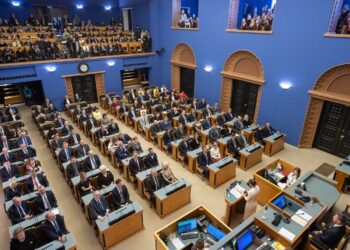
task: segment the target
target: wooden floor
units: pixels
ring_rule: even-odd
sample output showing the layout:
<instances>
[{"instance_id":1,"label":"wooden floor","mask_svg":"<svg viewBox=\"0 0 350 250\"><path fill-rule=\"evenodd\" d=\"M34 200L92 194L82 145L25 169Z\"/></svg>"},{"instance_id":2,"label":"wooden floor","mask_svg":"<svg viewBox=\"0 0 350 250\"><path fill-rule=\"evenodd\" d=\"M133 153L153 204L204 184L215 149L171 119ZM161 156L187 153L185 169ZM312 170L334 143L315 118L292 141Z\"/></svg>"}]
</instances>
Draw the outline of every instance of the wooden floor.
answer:
<instances>
[{"instance_id":1,"label":"wooden floor","mask_svg":"<svg viewBox=\"0 0 350 250\"><path fill-rule=\"evenodd\" d=\"M163 152L156 148L156 152L160 161L167 160L172 168L177 177L182 177L188 180L192 183L192 202L188 205L168 216L162 219L156 215L154 211L150 209L147 203L127 184L132 200L138 201L144 209L144 218L145 230L144 230L116 245L112 249L118 249L122 250L127 249L155 249L155 245L153 236L153 232L164 226L188 211L201 204L205 206L221 219L224 215L225 211L224 192L228 183L221 186L215 190L210 187L196 175L191 173ZM72 194L70 189L64 180L55 161L52 156L48 147L38 130L31 117L30 109L26 107L20 107L20 111L24 122L28 129L29 134L36 149L44 170L58 201L58 205L62 209L65 219L67 228L72 232L77 243L78 249L87 250L93 250L102 249L92 228L88 223L80 207ZM259 164L245 172L237 168L237 180L247 180L252 177L253 172L265 166L274 160L280 158L293 164L301 168L303 173L315 169L325 162L335 166L342 160L338 157L325 153L317 149L299 149L287 144L284 150L272 157L263 156L263 161ZM9 249L9 237L7 229L10 223L4 211L3 205L1 206L0 221L0 249ZM345 206L346 202L350 203L350 195L342 195L337 204L335 210L343 210ZM114 177L121 177L117 171L110 164L107 158L100 155L103 164L107 165L114 175ZM137 134L120 122L118 122L121 131L132 136ZM83 139L87 141L95 152L99 153L98 149L93 147L91 141L85 137L83 133L74 125L79 132ZM153 145L140 136L139 136L143 148L144 150ZM2 190L0 193L0 203L4 204L4 196ZM65 119L72 123L72 121L64 115Z\"/></svg>"}]
</instances>

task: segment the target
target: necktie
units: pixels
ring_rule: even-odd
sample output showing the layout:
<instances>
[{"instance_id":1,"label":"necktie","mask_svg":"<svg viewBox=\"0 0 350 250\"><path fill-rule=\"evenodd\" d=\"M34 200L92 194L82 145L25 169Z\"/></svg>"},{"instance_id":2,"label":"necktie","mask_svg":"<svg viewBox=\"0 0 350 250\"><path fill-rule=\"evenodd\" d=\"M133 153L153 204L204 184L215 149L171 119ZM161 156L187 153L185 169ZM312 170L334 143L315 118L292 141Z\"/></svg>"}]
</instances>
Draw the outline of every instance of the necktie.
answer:
<instances>
[{"instance_id":1,"label":"necktie","mask_svg":"<svg viewBox=\"0 0 350 250\"><path fill-rule=\"evenodd\" d=\"M99 205L102 210L104 210L104 206L102 205L101 200L98 200Z\"/></svg>"},{"instance_id":2,"label":"necktie","mask_svg":"<svg viewBox=\"0 0 350 250\"><path fill-rule=\"evenodd\" d=\"M204 157L205 155L207 166L208 164L208 158L206 153L204 153Z\"/></svg>"},{"instance_id":3,"label":"necktie","mask_svg":"<svg viewBox=\"0 0 350 250\"><path fill-rule=\"evenodd\" d=\"M11 170L9 166L6 167L9 174L10 178L12 178L12 175Z\"/></svg>"},{"instance_id":4,"label":"necktie","mask_svg":"<svg viewBox=\"0 0 350 250\"><path fill-rule=\"evenodd\" d=\"M73 164L74 169L75 173L75 176L78 176L79 174L76 164Z\"/></svg>"},{"instance_id":5,"label":"necktie","mask_svg":"<svg viewBox=\"0 0 350 250\"><path fill-rule=\"evenodd\" d=\"M37 191L40 184L36 176L35 178L34 176L33 181L35 187L35 191L36 189Z\"/></svg>"},{"instance_id":6,"label":"necktie","mask_svg":"<svg viewBox=\"0 0 350 250\"><path fill-rule=\"evenodd\" d=\"M122 192L122 189L118 187L119 192L121 199L121 203L124 204L125 203L125 199Z\"/></svg>"},{"instance_id":7,"label":"necktie","mask_svg":"<svg viewBox=\"0 0 350 250\"><path fill-rule=\"evenodd\" d=\"M26 215L24 210L23 209L21 205L17 207L18 212L20 216L20 218L26 217L24 216Z\"/></svg>"},{"instance_id":8,"label":"necktie","mask_svg":"<svg viewBox=\"0 0 350 250\"><path fill-rule=\"evenodd\" d=\"M90 159L92 164L92 169L95 169L96 168L96 164L94 158L95 157L91 157Z\"/></svg>"},{"instance_id":9,"label":"necktie","mask_svg":"<svg viewBox=\"0 0 350 250\"><path fill-rule=\"evenodd\" d=\"M138 168L139 172L140 171L140 167L138 159L136 157L136 161Z\"/></svg>"},{"instance_id":10,"label":"necktie","mask_svg":"<svg viewBox=\"0 0 350 250\"><path fill-rule=\"evenodd\" d=\"M51 206L46 194L46 193L43 195L42 196L44 203L44 205L46 209L51 209Z\"/></svg>"},{"instance_id":11,"label":"necktie","mask_svg":"<svg viewBox=\"0 0 350 250\"><path fill-rule=\"evenodd\" d=\"M68 155L68 151L69 150L65 149L66 159L69 160L70 160L69 153Z\"/></svg>"},{"instance_id":12,"label":"necktie","mask_svg":"<svg viewBox=\"0 0 350 250\"><path fill-rule=\"evenodd\" d=\"M5 157L8 161L9 159L9 154L5 154Z\"/></svg>"},{"instance_id":13,"label":"necktie","mask_svg":"<svg viewBox=\"0 0 350 250\"><path fill-rule=\"evenodd\" d=\"M84 156L86 156L86 150L84 146L83 147Z\"/></svg>"},{"instance_id":14,"label":"necktie","mask_svg":"<svg viewBox=\"0 0 350 250\"><path fill-rule=\"evenodd\" d=\"M76 135L73 135L74 141L76 145L78 142Z\"/></svg>"},{"instance_id":15,"label":"necktie","mask_svg":"<svg viewBox=\"0 0 350 250\"><path fill-rule=\"evenodd\" d=\"M23 137L23 144L28 145L27 141L25 137Z\"/></svg>"},{"instance_id":16,"label":"necktie","mask_svg":"<svg viewBox=\"0 0 350 250\"><path fill-rule=\"evenodd\" d=\"M55 229L58 235L61 235L62 234L60 229L55 219L53 222L53 224Z\"/></svg>"},{"instance_id":17,"label":"necktie","mask_svg":"<svg viewBox=\"0 0 350 250\"><path fill-rule=\"evenodd\" d=\"M243 136L244 144L246 147L247 143L245 136Z\"/></svg>"},{"instance_id":18,"label":"necktie","mask_svg":"<svg viewBox=\"0 0 350 250\"><path fill-rule=\"evenodd\" d=\"M158 190L158 189L159 184L158 181L156 177L154 177L154 181L156 186L156 190Z\"/></svg>"},{"instance_id":19,"label":"necktie","mask_svg":"<svg viewBox=\"0 0 350 250\"><path fill-rule=\"evenodd\" d=\"M4 145L4 147L7 148L9 148L7 142L5 140Z\"/></svg>"},{"instance_id":20,"label":"necktie","mask_svg":"<svg viewBox=\"0 0 350 250\"><path fill-rule=\"evenodd\" d=\"M62 120L58 120L60 121L61 128L63 125L63 124Z\"/></svg>"},{"instance_id":21,"label":"necktie","mask_svg":"<svg viewBox=\"0 0 350 250\"><path fill-rule=\"evenodd\" d=\"M187 120L185 116L183 116L184 118L185 123L187 123Z\"/></svg>"},{"instance_id":22,"label":"necktie","mask_svg":"<svg viewBox=\"0 0 350 250\"><path fill-rule=\"evenodd\" d=\"M219 137L219 133L217 129L215 130L216 132L217 137Z\"/></svg>"}]
</instances>

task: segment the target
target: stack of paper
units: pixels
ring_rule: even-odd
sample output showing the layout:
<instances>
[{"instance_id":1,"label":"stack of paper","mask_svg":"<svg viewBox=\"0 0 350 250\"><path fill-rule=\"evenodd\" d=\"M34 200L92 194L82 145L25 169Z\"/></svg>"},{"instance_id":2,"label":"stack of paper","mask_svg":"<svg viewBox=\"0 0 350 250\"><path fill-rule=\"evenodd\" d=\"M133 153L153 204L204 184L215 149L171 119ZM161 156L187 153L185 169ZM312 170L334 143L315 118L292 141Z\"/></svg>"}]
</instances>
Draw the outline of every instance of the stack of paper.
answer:
<instances>
[{"instance_id":1,"label":"stack of paper","mask_svg":"<svg viewBox=\"0 0 350 250\"><path fill-rule=\"evenodd\" d=\"M240 184L236 184L236 186L234 187L237 191L242 192L246 191L245 190Z\"/></svg>"},{"instance_id":2,"label":"stack of paper","mask_svg":"<svg viewBox=\"0 0 350 250\"><path fill-rule=\"evenodd\" d=\"M242 196L240 192L238 192L236 188L232 188L230 192L231 194L235 196L236 199L238 199Z\"/></svg>"},{"instance_id":3,"label":"stack of paper","mask_svg":"<svg viewBox=\"0 0 350 250\"><path fill-rule=\"evenodd\" d=\"M302 218L299 216L295 214L295 215L292 216L291 219L303 227L307 224L307 221Z\"/></svg>"},{"instance_id":4,"label":"stack of paper","mask_svg":"<svg viewBox=\"0 0 350 250\"><path fill-rule=\"evenodd\" d=\"M295 234L294 234L288 230L283 227L279 230L279 234L291 241L293 241L295 237Z\"/></svg>"},{"instance_id":5,"label":"stack of paper","mask_svg":"<svg viewBox=\"0 0 350 250\"><path fill-rule=\"evenodd\" d=\"M177 237L172 239L171 240L172 244L174 245L177 250L183 249L185 246L181 240Z\"/></svg>"},{"instance_id":6,"label":"stack of paper","mask_svg":"<svg viewBox=\"0 0 350 250\"><path fill-rule=\"evenodd\" d=\"M300 209L296 212L296 215L300 216L302 218L306 221L308 222L309 221L312 219L312 216L308 214L304 211Z\"/></svg>"}]
</instances>

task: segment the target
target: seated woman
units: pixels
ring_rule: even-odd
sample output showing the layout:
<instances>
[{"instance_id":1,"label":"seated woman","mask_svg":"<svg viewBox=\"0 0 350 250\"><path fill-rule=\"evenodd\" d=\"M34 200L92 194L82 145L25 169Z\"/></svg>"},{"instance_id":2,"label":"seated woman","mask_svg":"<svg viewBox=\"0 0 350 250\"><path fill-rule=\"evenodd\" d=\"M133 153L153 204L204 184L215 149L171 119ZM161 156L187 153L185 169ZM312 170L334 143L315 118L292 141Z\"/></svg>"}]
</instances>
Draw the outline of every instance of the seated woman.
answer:
<instances>
[{"instance_id":1,"label":"seated woman","mask_svg":"<svg viewBox=\"0 0 350 250\"><path fill-rule=\"evenodd\" d=\"M194 126L195 130L196 133L200 135L202 134L204 129L203 128L201 121L197 121Z\"/></svg>"},{"instance_id":2,"label":"seated woman","mask_svg":"<svg viewBox=\"0 0 350 250\"><path fill-rule=\"evenodd\" d=\"M30 158L24 160L24 164L26 169L27 174L28 174L32 171L34 170L35 172L40 173L42 172L42 169L40 165L40 162L35 160L36 159Z\"/></svg>"},{"instance_id":3,"label":"seated woman","mask_svg":"<svg viewBox=\"0 0 350 250\"><path fill-rule=\"evenodd\" d=\"M296 182L300 177L301 171L301 169L297 167L298 168L296 168L290 173L289 174L285 183L281 182L279 182L277 183L279 187L283 188L284 189L288 188L290 186Z\"/></svg>"},{"instance_id":4,"label":"seated woman","mask_svg":"<svg viewBox=\"0 0 350 250\"><path fill-rule=\"evenodd\" d=\"M213 161L216 162L220 160L221 158L220 150L217 144L217 142L215 142L214 141L213 146L210 150L210 155Z\"/></svg>"},{"instance_id":5,"label":"seated woman","mask_svg":"<svg viewBox=\"0 0 350 250\"><path fill-rule=\"evenodd\" d=\"M109 121L106 113L104 113L101 119L101 125L106 125L110 122Z\"/></svg>"},{"instance_id":6,"label":"seated woman","mask_svg":"<svg viewBox=\"0 0 350 250\"><path fill-rule=\"evenodd\" d=\"M87 174L85 172L81 172L80 175L80 182L78 184L78 188L80 196L81 197L82 197L92 192L93 192L93 188L91 184L89 179L87 178Z\"/></svg>"},{"instance_id":7,"label":"seated woman","mask_svg":"<svg viewBox=\"0 0 350 250\"><path fill-rule=\"evenodd\" d=\"M11 241L10 246L10 250L21 250L19 249L32 250L37 249L40 245L39 246L39 242L36 236L33 232L29 231L25 231L22 227L19 227L15 229L13 233L13 238Z\"/></svg>"},{"instance_id":8,"label":"seated woman","mask_svg":"<svg viewBox=\"0 0 350 250\"><path fill-rule=\"evenodd\" d=\"M108 146L108 150L115 149L117 147L118 139L117 137L113 137L109 142Z\"/></svg>"},{"instance_id":9,"label":"seated woman","mask_svg":"<svg viewBox=\"0 0 350 250\"><path fill-rule=\"evenodd\" d=\"M109 186L110 184L114 182L114 178L113 174L109 171L105 165L101 165L99 169L100 169L101 173L98 176L97 181L100 187L101 188L105 188Z\"/></svg>"},{"instance_id":10,"label":"seated woman","mask_svg":"<svg viewBox=\"0 0 350 250\"><path fill-rule=\"evenodd\" d=\"M166 185L176 182L177 180L172 171L170 167L169 168L169 163L165 161L164 161L162 165L163 165L163 170L161 172L162 177Z\"/></svg>"},{"instance_id":11,"label":"seated woman","mask_svg":"<svg viewBox=\"0 0 350 250\"><path fill-rule=\"evenodd\" d=\"M196 132L193 136L193 138L190 142L190 146L192 150L195 150L199 148L200 146L200 141L199 136Z\"/></svg>"}]
</instances>

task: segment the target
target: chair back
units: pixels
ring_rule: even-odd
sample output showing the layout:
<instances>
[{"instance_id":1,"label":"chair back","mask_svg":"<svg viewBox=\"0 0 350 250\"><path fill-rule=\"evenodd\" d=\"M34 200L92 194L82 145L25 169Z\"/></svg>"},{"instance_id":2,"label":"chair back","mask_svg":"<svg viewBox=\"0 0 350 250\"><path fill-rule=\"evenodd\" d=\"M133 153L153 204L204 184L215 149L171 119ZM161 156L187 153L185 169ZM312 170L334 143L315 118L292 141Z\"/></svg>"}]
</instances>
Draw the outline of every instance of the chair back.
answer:
<instances>
[{"instance_id":1,"label":"chair back","mask_svg":"<svg viewBox=\"0 0 350 250\"><path fill-rule=\"evenodd\" d=\"M344 250L348 249L346 247L349 241L350 234L348 231L342 238L338 244L336 248L338 250Z\"/></svg>"},{"instance_id":2,"label":"chair back","mask_svg":"<svg viewBox=\"0 0 350 250\"><path fill-rule=\"evenodd\" d=\"M100 188L97 180L98 178L98 176L96 176L89 178L89 179L94 190L99 190Z\"/></svg>"}]
</instances>

